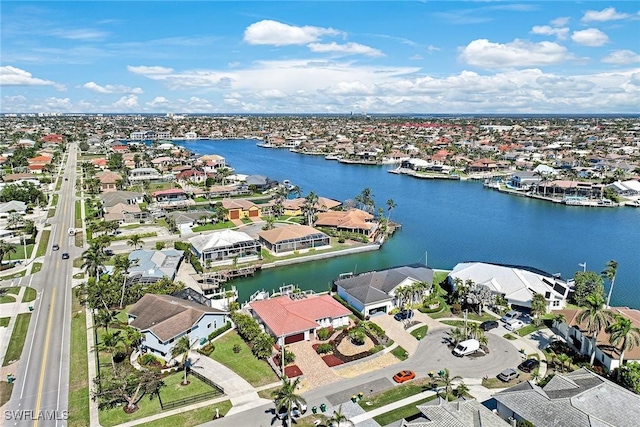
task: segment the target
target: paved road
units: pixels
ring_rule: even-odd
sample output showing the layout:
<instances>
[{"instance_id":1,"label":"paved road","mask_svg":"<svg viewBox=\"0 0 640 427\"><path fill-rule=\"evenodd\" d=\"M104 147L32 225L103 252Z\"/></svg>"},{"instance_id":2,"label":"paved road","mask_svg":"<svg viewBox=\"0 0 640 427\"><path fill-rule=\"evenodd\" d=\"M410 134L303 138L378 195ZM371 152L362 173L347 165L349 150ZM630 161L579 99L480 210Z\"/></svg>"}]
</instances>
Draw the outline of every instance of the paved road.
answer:
<instances>
[{"instance_id":1,"label":"paved road","mask_svg":"<svg viewBox=\"0 0 640 427\"><path fill-rule=\"evenodd\" d=\"M76 149L74 144L70 144L68 160L62 171L67 180L62 183L55 217L48 220L52 224L49 242L49 247L56 243L61 247L59 251L49 250L44 257L42 271L24 279L22 283L28 280L38 293L23 350L11 399L3 416L4 425L33 426L64 426L68 407L69 369L69 346L71 299L72 260L82 252L73 245L73 237L68 235L68 229L74 225ZM63 252L69 252L70 258L65 260L61 258Z\"/></svg>"}]
</instances>

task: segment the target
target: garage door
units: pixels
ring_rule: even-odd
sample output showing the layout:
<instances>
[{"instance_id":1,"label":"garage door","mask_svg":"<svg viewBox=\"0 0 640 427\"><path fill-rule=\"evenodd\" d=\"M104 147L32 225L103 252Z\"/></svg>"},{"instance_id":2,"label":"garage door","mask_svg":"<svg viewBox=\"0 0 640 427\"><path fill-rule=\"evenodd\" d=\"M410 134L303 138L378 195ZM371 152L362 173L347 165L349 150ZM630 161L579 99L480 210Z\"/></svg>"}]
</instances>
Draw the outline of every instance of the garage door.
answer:
<instances>
[{"instance_id":1,"label":"garage door","mask_svg":"<svg viewBox=\"0 0 640 427\"><path fill-rule=\"evenodd\" d=\"M259 211L257 210L252 210L254 211L249 211L249 217L258 217L259 215Z\"/></svg>"},{"instance_id":2,"label":"garage door","mask_svg":"<svg viewBox=\"0 0 640 427\"><path fill-rule=\"evenodd\" d=\"M304 333L299 333L301 334L297 334L285 337L285 344L289 344L301 341L305 340L304 339Z\"/></svg>"},{"instance_id":3,"label":"garage door","mask_svg":"<svg viewBox=\"0 0 640 427\"><path fill-rule=\"evenodd\" d=\"M230 216L230 219L239 219L240 215L240 212L236 210L233 210L229 212Z\"/></svg>"}]
</instances>

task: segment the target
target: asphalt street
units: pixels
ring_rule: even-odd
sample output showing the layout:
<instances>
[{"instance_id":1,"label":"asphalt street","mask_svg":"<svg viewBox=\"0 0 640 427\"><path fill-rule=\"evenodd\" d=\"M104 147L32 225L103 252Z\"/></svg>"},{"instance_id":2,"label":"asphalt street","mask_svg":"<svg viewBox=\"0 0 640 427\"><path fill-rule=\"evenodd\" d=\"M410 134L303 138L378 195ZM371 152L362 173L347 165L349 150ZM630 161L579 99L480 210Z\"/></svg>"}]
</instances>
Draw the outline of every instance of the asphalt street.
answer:
<instances>
[{"instance_id":1,"label":"asphalt street","mask_svg":"<svg viewBox=\"0 0 640 427\"><path fill-rule=\"evenodd\" d=\"M48 220L52 225L48 249L40 272L24 278L22 284L27 280L38 291L15 382L12 395L3 418L4 425L29 426L65 426L68 412L70 322L71 318L71 296L72 262L82 251L73 245L73 237L68 235L68 229L74 226L75 198L76 144L70 144L68 149L69 153L66 164L62 167L63 180L54 217ZM61 248L55 252L50 248L57 243ZM64 252L70 253L69 259L61 259Z\"/></svg>"}]
</instances>

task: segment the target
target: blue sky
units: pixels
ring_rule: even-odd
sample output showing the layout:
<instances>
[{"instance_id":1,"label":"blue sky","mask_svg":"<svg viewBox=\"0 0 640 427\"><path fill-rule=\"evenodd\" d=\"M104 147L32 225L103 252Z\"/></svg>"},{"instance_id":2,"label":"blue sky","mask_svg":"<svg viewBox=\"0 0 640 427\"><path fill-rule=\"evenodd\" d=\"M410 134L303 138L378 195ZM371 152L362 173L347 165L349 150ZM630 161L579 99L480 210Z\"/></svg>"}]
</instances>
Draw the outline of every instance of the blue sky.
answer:
<instances>
[{"instance_id":1,"label":"blue sky","mask_svg":"<svg viewBox=\"0 0 640 427\"><path fill-rule=\"evenodd\" d=\"M513 113L640 113L640 8L636 1L598 2L539 1L535 2L484 1L457 2L453 1L416 2L404 1L245 2L241 1L211 2L160 1L152 2L32 2L3 0L0 15L0 112L167 113Z\"/></svg>"}]
</instances>

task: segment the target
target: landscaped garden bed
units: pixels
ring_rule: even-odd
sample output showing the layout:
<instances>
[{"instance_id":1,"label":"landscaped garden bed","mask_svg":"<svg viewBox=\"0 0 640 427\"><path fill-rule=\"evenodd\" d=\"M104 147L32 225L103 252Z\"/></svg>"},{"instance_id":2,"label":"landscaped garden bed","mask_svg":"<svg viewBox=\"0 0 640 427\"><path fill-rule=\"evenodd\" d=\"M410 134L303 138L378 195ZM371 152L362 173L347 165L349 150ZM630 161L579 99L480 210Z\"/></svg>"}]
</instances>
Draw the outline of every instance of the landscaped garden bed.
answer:
<instances>
[{"instance_id":1,"label":"landscaped garden bed","mask_svg":"<svg viewBox=\"0 0 640 427\"><path fill-rule=\"evenodd\" d=\"M285 367L284 372L286 377L288 378L292 378L297 377L302 375L303 373L300 368L296 365L293 365Z\"/></svg>"},{"instance_id":2,"label":"landscaped garden bed","mask_svg":"<svg viewBox=\"0 0 640 427\"><path fill-rule=\"evenodd\" d=\"M328 367L332 367L340 365L344 363L342 360L332 354L327 354L329 355L322 356L322 359Z\"/></svg>"}]
</instances>

